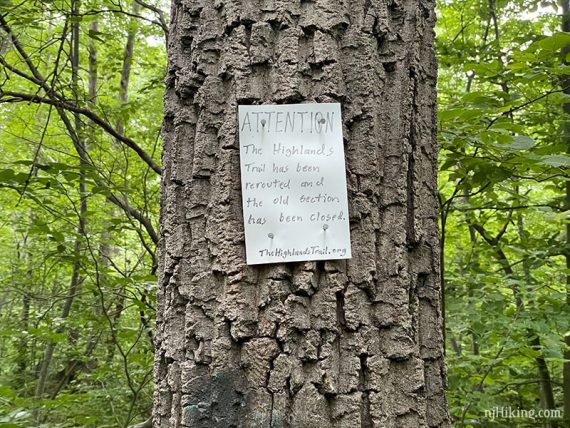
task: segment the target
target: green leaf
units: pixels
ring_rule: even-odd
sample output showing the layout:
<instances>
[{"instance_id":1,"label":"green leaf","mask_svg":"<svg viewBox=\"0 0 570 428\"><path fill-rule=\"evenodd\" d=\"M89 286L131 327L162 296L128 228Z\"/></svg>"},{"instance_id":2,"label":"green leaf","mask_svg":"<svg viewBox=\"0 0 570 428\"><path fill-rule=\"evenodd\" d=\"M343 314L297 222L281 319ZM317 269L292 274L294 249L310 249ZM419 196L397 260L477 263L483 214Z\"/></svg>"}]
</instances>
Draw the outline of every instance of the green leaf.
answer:
<instances>
[{"instance_id":1,"label":"green leaf","mask_svg":"<svg viewBox=\"0 0 570 428\"><path fill-rule=\"evenodd\" d=\"M570 166L570 156L566 155L558 154L560 155L554 155L542 156L540 162L543 164L555 167L565 167Z\"/></svg>"},{"instance_id":2,"label":"green leaf","mask_svg":"<svg viewBox=\"0 0 570 428\"><path fill-rule=\"evenodd\" d=\"M57 242L62 242L65 240L65 236L61 232L51 229L48 234L48 238L53 240Z\"/></svg>"},{"instance_id":3,"label":"green leaf","mask_svg":"<svg viewBox=\"0 0 570 428\"><path fill-rule=\"evenodd\" d=\"M89 29L88 32L88 37L103 43L106 43L106 39L100 36L108 36L107 34L102 32Z\"/></svg>"},{"instance_id":4,"label":"green leaf","mask_svg":"<svg viewBox=\"0 0 570 428\"><path fill-rule=\"evenodd\" d=\"M527 136L521 135L515 135L512 143L508 144L508 147L515 150L527 150L531 148L535 145L535 141L531 138Z\"/></svg>"},{"instance_id":5,"label":"green leaf","mask_svg":"<svg viewBox=\"0 0 570 428\"><path fill-rule=\"evenodd\" d=\"M15 176L15 174L14 170L10 169L3 169L1 170L0 171L0 182L4 182L5 183L9 182L13 180Z\"/></svg>"},{"instance_id":6,"label":"green leaf","mask_svg":"<svg viewBox=\"0 0 570 428\"><path fill-rule=\"evenodd\" d=\"M535 52L541 50L548 52L558 52L564 47L570 45L570 34L565 32L558 32L550 36L546 37L534 43L526 50L530 52Z\"/></svg>"}]
</instances>

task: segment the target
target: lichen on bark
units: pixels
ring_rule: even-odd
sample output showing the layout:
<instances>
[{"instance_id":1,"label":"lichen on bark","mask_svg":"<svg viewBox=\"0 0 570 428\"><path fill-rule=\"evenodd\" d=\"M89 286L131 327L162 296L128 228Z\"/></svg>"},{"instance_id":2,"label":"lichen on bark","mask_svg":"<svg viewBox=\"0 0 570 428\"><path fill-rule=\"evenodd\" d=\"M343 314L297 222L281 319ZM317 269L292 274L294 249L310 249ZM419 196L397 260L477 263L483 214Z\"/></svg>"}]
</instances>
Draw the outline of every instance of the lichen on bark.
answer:
<instances>
[{"instance_id":1,"label":"lichen on bark","mask_svg":"<svg viewBox=\"0 0 570 428\"><path fill-rule=\"evenodd\" d=\"M436 69L433 44L434 2L390 0L174 0L172 10L165 114L161 216L162 237L157 311L154 427L343 427L448 427L440 304L436 189L435 96ZM296 102L340 102L342 106L353 258L349 260L246 266L240 186L237 105Z\"/></svg>"}]
</instances>

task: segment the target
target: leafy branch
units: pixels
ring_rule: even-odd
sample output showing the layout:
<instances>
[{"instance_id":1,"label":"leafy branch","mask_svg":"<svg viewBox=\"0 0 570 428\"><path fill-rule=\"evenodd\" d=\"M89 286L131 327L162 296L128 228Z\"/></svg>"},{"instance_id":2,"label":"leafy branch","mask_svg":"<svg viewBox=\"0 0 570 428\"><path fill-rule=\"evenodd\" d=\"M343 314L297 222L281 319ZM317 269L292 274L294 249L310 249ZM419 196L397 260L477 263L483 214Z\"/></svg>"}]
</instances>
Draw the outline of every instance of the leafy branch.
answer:
<instances>
[{"instance_id":1,"label":"leafy branch","mask_svg":"<svg viewBox=\"0 0 570 428\"><path fill-rule=\"evenodd\" d=\"M0 26L9 36L13 44L33 75L31 77L24 72L18 72L17 74L38 85L46 92L47 96L45 97L34 94L0 90L0 103L28 101L32 103L53 105L59 110L65 110L82 115L90 120L116 139L131 149L154 171L158 174L161 174L161 168L134 140L121 134L110 124L90 109L81 107L56 92L52 87L48 85L45 79L34 64L17 37L13 32L3 16L0 16ZM3 58L1 61L4 66L7 62Z\"/></svg>"}]
</instances>

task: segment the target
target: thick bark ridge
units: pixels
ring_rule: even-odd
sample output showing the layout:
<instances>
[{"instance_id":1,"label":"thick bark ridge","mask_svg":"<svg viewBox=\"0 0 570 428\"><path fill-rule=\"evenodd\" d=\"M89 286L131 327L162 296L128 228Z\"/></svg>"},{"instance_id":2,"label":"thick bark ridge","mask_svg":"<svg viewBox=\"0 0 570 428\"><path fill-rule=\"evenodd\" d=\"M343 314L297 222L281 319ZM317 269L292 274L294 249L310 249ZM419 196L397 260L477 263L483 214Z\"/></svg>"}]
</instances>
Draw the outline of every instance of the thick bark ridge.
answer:
<instances>
[{"instance_id":1,"label":"thick bark ridge","mask_svg":"<svg viewBox=\"0 0 570 428\"><path fill-rule=\"evenodd\" d=\"M446 385L440 308L438 236L437 232L435 110L434 1L323 0L309 1L273 0L173 0L164 131L161 256L157 311L154 427L317 427L441 427L449 425L445 396ZM298 102L338 102L342 105L353 256L351 260L246 266L240 184L237 105Z\"/></svg>"}]
</instances>

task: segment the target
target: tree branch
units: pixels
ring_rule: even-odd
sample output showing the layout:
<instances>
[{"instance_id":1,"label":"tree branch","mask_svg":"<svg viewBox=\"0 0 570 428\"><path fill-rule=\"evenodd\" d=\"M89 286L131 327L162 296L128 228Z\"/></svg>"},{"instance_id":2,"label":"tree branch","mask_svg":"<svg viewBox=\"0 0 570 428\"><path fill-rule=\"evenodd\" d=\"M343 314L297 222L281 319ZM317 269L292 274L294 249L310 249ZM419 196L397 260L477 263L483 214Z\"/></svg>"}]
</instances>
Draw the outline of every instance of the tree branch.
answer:
<instances>
[{"instance_id":1,"label":"tree branch","mask_svg":"<svg viewBox=\"0 0 570 428\"><path fill-rule=\"evenodd\" d=\"M47 104L62 108L71 112L79 114L87 118L118 140L137 153L142 160L154 171L161 175L162 169L134 140L119 133L116 129L90 109L80 107L69 101L64 100L38 96L31 94L9 91L4 91L0 88L0 103L5 102L18 102L25 101L40 104ZM5 97L11 97L13 98L3 99Z\"/></svg>"},{"instance_id":2,"label":"tree branch","mask_svg":"<svg viewBox=\"0 0 570 428\"><path fill-rule=\"evenodd\" d=\"M149 236L155 245L158 245L159 238L156 232L149 219L143 215L140 211L132 207L125 201L119 198L112 193L107 199L112 203L116 205L124 211L128 216L133 218L137 220L145 229L149 235Z\"/></svg>"},{"instance_id":3,"label":"tree branch","mask_svg":"<svg viewBox=\"0 0 570 428\"><path fill-rule=\"evenodd\" d=\"M551 90L541 95L527 101L517 106L512 107L507 111L506 111L492 119L486 127L486 129L490 129L496 121L503 117L508 117L513 113L526 107L529 105L534 103L555 93L561 93L565 91L570 88L570 86L557 90Z\"/></svg>"},{"instance_id":4,"label":"tree branch","mask_svg":"<svg viewBox=\"0 0 570 428\"><path fill-rule=\"evenodd\" d=\"M0 98L7 95L15 98L6 102L30 101L29 102L50 104L56 106L58 110L62 108L71 112L80 114L88 118L94 123L98 125L108 133L136 152L142 160L150 166L157 174L161 174L161 168L135 141L119 133L107 122L92 111L88 109L82 108L69 101L64 99L62 95L58 94L47 84L45 79L34 64L4 18L4 16L0 16L0 25L8 35L14 46L30 70L38 85L46 91L47 97L39 97L35 95L0 90Z\"/></svg>"}]
</instances>

